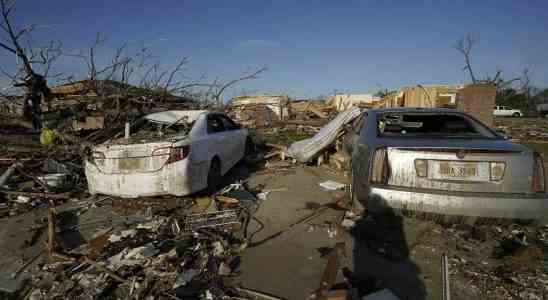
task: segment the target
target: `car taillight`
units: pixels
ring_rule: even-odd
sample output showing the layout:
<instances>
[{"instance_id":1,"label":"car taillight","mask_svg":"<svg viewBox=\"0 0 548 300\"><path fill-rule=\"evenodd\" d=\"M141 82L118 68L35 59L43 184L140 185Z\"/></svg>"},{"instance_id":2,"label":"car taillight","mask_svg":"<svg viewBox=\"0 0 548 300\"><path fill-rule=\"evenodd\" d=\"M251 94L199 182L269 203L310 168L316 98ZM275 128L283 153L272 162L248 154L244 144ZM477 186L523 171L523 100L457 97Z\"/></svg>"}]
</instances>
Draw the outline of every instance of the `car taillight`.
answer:
<instances>
[{"instance_id":1,"label":"car taillight","mask_svg":"<svg viewBox=\"0 0 548 300\"><path fill-rule=\"evenodd\" d=\"M493 181L500 181L503 179L505 171L506 165L504 162L490 162L490 180Z\"/></svg>"},{"instance_id":2,"label":"car taillight","mask_svg":"<svg viewBox=\"0 0 548 300\"><path fill-rule=\"evenodd\" d=\"M390 168L388 160L388 154L386 148L379 148L374 152L371 163L370 176L370 183L378 183L387 184L390 173Z\"/></svg>"},{"instance_id":3,"label":"car taillight","mask_svg":"<svg viewBox=\"0 0 548 300\"><path fill-rule=\"evenodd\" d=\"M185 145L187 146L173 147L157 148L152 152L152 156L162 156L169 155L169 157L165 164L168 164L173 163L184 159L189 155L190 151L190 145Z\"/></svg>"},{"instance_id":4,"label":"car taillight","mask_svg":"<svg viewBox=\"0 0 548 300\"><path fill-rule=\"evenodd\" d=\"M427 177L428 175L428 161L423 159L417 159L414 161L416 173L418 177Z\"/></svg>"},{"instance_id":5,"label":"car taillight","mask_svg":"<svg viewBox=\"0 0 548 300\"><path fill-rule=\"evenodd\" d=\"M542 156L539 153L535 152L534 155L533 175L532 186L533 192L542 193L546 192L545 191L545 182L544 169Z\"/></svg>"}]
</instances>

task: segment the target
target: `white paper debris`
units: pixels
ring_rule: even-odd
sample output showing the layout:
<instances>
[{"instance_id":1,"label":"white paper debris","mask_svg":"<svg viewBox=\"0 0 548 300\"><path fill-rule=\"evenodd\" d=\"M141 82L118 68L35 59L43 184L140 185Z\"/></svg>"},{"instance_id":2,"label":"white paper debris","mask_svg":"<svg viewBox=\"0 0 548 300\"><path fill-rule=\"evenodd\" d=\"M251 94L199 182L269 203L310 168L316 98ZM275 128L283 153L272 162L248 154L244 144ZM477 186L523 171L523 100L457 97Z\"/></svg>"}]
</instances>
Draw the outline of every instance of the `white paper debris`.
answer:
<instances>
[{"instance_id":1,"label":"white paper debris","mask_svg":"<svg viewBox=\"0 0 548 300\"><path fill-rule=\"evenodd\" d=\"M323 189L329 191L343 190L346 186L345 184L340 183L330 180L326 181L318 184Z\"/></svg>"},{"instance_id":2,"label":"white paper debris","mask_svg":"<svg viewBox=\"0 0 548 300\"><path fill-rule=\"evenodd\" d=\"M20 195L16 198L15 202L23 204L25 204L29 202L30 202L31 199L29 197L21 195Z\"/></svg>"},{"instance_id":3,"label":"white paper debris","mask_svg":"<svg viewBox=\"0 0 548 300\"><path fill-rule=\"evenodd\" d=\"M262 192L257 194L257 198L262 201L268 200L267 199L268 195L270 192L268 191L266 192Z\"/></svg>"},{"instance_id":4,"label":"white paper debris","mask_svg":"<svg viewBox=\"0 0 548 300\"><path fill-rule=\"evenodd\" d=\"M341 226L345 228L351 228L355 226L355 221L349 219L345 219L341 222Z\"/></svg>"}]
</instances>

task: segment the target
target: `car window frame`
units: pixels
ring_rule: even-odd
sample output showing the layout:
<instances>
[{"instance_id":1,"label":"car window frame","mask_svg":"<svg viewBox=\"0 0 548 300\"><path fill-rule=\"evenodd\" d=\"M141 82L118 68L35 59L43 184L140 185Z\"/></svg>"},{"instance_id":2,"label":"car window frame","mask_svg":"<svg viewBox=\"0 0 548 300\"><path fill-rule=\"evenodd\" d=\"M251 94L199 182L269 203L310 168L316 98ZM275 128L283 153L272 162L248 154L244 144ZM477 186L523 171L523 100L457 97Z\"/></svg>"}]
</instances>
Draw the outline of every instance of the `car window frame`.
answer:
<instances>
[{"instance_id":1,"label":"car window frame","mask_svg":"<svg viewBox=\"0 0 548 300\"><path fill-rule=\"evenodd\" d=\"M223 121L223 126L226 132L227 131L233 131L241 129L241 127L235 122L227 116L225 115L218 115L218 116L222 121L225 120L232 126L231 129L227 129L226 123L225 125Z\"/></svg>"},{"instance_id":2,"label":"car window frame","mask_svg":"<svg viewBox=\"0 0 548 300\"><path fill-rule=\"evenodd\" d=\"M464 138L480 139L491 140L498 140L503 138L493 130L484 124L479 120L473 116L458 112L444 113L446 112L438 114L445 115L456 115L461 117L469 122L471 121L492 135L494 137L481 136L477 137L461 136L452 136L449 138L457 138L455 139ZM378 127L379 118L385 114L391 114L395 112L387 112L385 113L377 114L375 121L375 132L377 138L401 139L412 138L424 139L431 138L445 138L440 136L430 136L394 135L384 135L380 131ZM410 112L407 114L418 114L416 115L425 114L437 114L437 113L423 112ZM408 112L403 112L401 113L405 114Z\"/></svg>"},{"instance_id":3,"label":"car window frame","mask_svg":"<svg viewBox=\"0 0 548 300\"><path fill-rule=\"evenodd\" d=\"M215 114L210 114L207 116L206 123L206 130L208 135L213 134L222 133L227 131L223 123L223 122L219 117L219 115ZM220 131L212 131L210 125L210 119L216 119L221 124L222 128L222 130Z\"/></svg>"}]
</instances>

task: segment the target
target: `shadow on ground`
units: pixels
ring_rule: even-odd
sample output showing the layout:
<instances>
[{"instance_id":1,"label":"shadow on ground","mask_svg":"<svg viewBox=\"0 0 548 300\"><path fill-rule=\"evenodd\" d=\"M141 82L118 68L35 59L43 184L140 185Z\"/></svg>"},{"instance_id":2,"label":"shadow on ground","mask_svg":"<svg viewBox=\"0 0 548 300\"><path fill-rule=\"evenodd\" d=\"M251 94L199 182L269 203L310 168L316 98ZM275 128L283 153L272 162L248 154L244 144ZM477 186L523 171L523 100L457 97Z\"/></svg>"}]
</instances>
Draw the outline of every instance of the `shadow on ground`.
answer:
<instances>
[{"instance_id":1,"label":"shadow on ground","mask_svg":"<svg viewBox=\"0 0 548 300\"><path fill-rule=\"evenodd\" d=\"M421 277L419 267L409 259L410 249L405 234L403 217L393 212L388 212L378 215L372 215L366 214L357 221L350 234L353 239L352 259L353 273L346 269L342 270L347 278L358 288L358 292L362 295L386 288L390 290L401 299L426 299L427 293Z\"/></svg>"}]
</instances>

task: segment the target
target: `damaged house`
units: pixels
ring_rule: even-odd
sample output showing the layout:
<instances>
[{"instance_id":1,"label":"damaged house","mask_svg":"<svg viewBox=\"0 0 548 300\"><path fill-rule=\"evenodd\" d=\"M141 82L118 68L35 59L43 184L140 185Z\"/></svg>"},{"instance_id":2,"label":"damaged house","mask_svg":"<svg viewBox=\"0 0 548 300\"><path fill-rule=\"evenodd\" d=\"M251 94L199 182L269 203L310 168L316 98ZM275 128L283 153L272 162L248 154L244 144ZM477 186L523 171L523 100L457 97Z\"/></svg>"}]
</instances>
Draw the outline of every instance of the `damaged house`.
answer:
<instances>
[{"instance_id":1,"label":"damaged house","mask_svg":"<svg viewBox=\"0 0 548 300\"><path fill-rule=\"evenodd\" d=\"M336 94L336 95L329 97L326 102L327 105L334 108L337 111L343 111L353 107L367 108L371 108L375 106L381 99L380 97L369 94Z\"/></svg>"},{"instance_id":2,"label":"damaged house","mask_svg":"<svg viewBox=\"0 0 548 300\"><path fill-rule=\"evenodd\" d=\"M286 95L254 95L252 96L239 96L232 98L229 104L230 116L236 121L247 127L267 127L284 120L289 116L290 110L290 98Z\"/></svg>"},{"instance_id":3,"label":"damaged house","mask_svg":"<svg viewBox=\"0 0 548 300\"><path fill-rule=\"evenodd\" d=\"M489 84L472 84L470 85L420 85L409 87L405 87L384 97L375 107L381 108L400 107L415 107L438 108L454 108L467 113L473 116L489 126L493 126L493 122L492 109L495 105L496 91L496 86Z\"/></svg>"}]
</instances>

